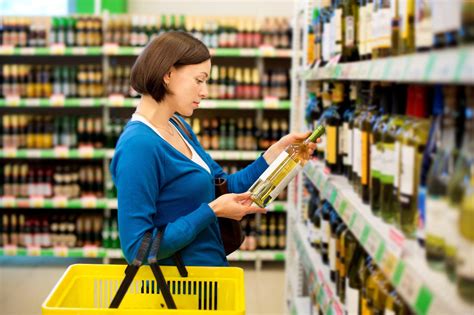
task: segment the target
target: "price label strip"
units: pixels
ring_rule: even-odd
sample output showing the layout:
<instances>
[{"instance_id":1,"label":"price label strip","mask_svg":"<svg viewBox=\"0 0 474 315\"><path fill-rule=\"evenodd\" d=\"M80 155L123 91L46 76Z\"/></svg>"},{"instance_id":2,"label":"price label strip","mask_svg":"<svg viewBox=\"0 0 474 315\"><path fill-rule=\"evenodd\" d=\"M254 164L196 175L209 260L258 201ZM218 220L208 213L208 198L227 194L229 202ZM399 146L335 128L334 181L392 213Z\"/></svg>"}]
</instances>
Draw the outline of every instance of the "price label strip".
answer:
<instances>
[{"instance_id":1,"label":"price label strip","mask_svg":"<svg viewBox=\"0 0 474 315\"><path fill-rule=\"evenodd\" d=\"M69 249L67 247L63 246L55 246L53 249L54 256L57 257L68 257L69 253Z\"/></svg>"},{"instance_id":2,"label":"price label strip","mask_svg":"<svg viewBox=\"0 0 474 315\"><path fill-rule=\"evenodd\" d=\"M41 256L41 250L40 246L33 245L35 246L28 246L27 249L27 255L30 256Z\"/></svg>"},{"instance_id":3,"label":"price label strip","mask_svg":"<svg viewBox=\"0 0 474 315\"><path fill-rule=\"evenodd\" d=\"M97 246L84 246L83 251L83 256L86 257L90 258L94 258L98 257L99 251Z\"/></svg>"}]
</instances>

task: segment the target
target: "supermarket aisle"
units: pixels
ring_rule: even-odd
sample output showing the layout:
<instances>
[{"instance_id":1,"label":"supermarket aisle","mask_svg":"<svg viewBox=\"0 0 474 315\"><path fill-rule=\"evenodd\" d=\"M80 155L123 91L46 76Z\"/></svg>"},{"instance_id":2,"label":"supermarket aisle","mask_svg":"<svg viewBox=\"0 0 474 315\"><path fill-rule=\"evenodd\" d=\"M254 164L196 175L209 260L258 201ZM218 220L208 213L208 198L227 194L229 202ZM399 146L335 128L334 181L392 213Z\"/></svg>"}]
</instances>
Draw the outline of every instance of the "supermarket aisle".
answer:
<instances>
[{"instance_id":1,"label":"supermarket aisle","mask_svg":"<svg viewBox=\"0 0 474 315\"><path fill-rule=\"evenodd\" d=\"M65 265L59 265L57 260L38 259L30 257L26 259L10 259L3 257L0 262L0 303L2 310L1 315L38 315L41 305L48 293L66 269ZM256 271L252 263L232 264L245 268L246 296L248 315L271 315L284 314L284 272L281 264L272 265L266 263L262 271ZM90 261L66 259L67 265L74 263L94 263ZM42 261L43 265L32 266L32 258L38 263Z\"/></svg>"}]
</instances>

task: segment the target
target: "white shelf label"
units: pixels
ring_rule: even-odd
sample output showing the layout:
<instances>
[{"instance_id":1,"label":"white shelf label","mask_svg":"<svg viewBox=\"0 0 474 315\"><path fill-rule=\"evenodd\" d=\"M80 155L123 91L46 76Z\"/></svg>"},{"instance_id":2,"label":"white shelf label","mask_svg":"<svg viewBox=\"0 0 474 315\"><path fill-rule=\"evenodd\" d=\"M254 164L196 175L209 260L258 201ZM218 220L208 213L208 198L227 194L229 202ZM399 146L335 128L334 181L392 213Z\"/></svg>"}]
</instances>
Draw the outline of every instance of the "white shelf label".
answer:
<instances>
[{"instance_id":1,"label":"white shelf label","mask_svg":"<svg viewBox=\"0 0 474 315\"><path fill-rule=\"evenodd\" d=\"M32 47L25 47L21 49L21 54L24 55L34 55L36 53L36 49Z\"/></svg>"},{"instance_id":2,"label":"white shelf label","mask_svg":"<svg viewBox=\"0 0 474 315\"><path fill-rule=\"evenodd\" d=\"M412 273L405 267L399 287L400 292L405 299L410 305L414 305L419 291L421 287L421 282L418 275Z\"/></svg>"},{"instance_id":3,"label":"white shelf label","mask_svg":"<svg viewBox=\"0 0 474 315\"><path fill-rule=\"evenodd\" d=\"M78 148L78 151L79 157L84 158L92 158L94 153L94 148L91 146L82 146Z\"/></svg>"},{"instance_id":4,"label":"white shelf label","mask_svg":"<svg viewBox=\"0 0 474 315\"><path fill-rule=\"evenodd\" d=\"M4 245L4 254L7 256L16 256L17 254L18 249L16 245Z\"/></svg>"},{"instance_id":5,"label":"white shelf label","mask_svg":"<svg viewBox=\"0 0 474 315\"><path fill-rule=\"evenodd\" d=\"M34 107L39 107L40 105L40 99L25 99L25 103L27 106Z\"/></svg>"},{"instance_id":6,"label":"white shelf label","mask_svg":"<svg viewBox=\"0 0 474 315\"><path fill-rule=\"evenodd\" d=\"M10 55L14 54L14 46L12 45L4 45L0 46L0 54L3 55Z\"/></svg>"},{"instance_id":7,"label":"white shelf label","mask_svg":"<svg viewBox=\"0 0 474 315\"><path fill-rule=\"evenodd\" d=\"M64 55L66 49L64 44L55 43L50 46L50 53L53 55Z\"/></svg>"},{"instance_id":8,"label":"white shelf label","mask_svg":"<svg viewBox=\"0 0 474 315\"><path fill-rule=\"evenodd\" d=\"M85 107L89 107L94 105L94 99L89 98L87 99L80 99L79 102L79 106Z\"/></svg>"},{"instance_id":9,"label":"white shelf label","mask_svg":"<svg viewBox=\"0 0 474 315\"><path fill-rule=\"evenodd\" d=\"M60 158L68 158L69 156L69 149L67 147L61 146L59 146L54 148L54 156Z\"/></svg>"},{"instance_id":10,"label":"white shelf label","mask_svg":"<svg viewBox=\"0 0 474 315\"><path fill-rule=\"evenodd\" d=\"M2 207L6 208L10 208L14 207L16 202L16 198L12 196L4 196L0 199L1 201Z\"/></svg>"},{"instance_id":11,"label":"white shelf label","mask_svg":"<svg viewBox=\"0 0 474 315\"><path fill-rule=\"evenodd\" d=\"M239 151L229 151L225 152L226 159L229 160L239 160L241 159L241 155Z\"/></svg>"},{"instance_id":12,"label":"white shelf label","mask_svg":"<svg viewBox=\"0 0 474 315\"><path fill-rule=\"evenodd\" d=\"M97 206L97 198L93 196L89 196L81 198L81 206L84 208L96 208Z\"/></svg>"},{"instance_id":13,"label":"white shelf label","mask_svg":"<svg viewBox=\"0 0 474 315\"><path fill-rule=\"evenodd\" d=\"M68 201L67 197L57 196L52 199L52 200L54 208L66 208L68 203Z\"/></svg>"},{"instance_id":14,"label":"white shelf label","mask_svg":"<svg viewBox=\"0 0 474 315\"><path fill-rule=\"evenodd\" d=\"M56 94L51 96L50 101L51 106L56 107L63 107L65 103L65 96L62 94Z\"/></svg>"},{"instance_id":15,"label":"white shelf label","mask_svg":"<svg viewBox=\"0 0 474 315\"><path fill-rule=\"evenodd\" d=\"M86 47L72 47L72 53L75 55L87 55L88 51Z\"/></svg>"},{"instance_id":16,"label":"white shelf label","mask_svg":"<svg viewBox=\"0 0 474 315\"><path fill-rule=\"evenodd\" d=\"M9 158L13 158L17 157L17 148L15 147L5 147L3 150L4 157Z\"/></svg>"},{"instance_id":17,"label":"white shelf label","mask_svg":"<svg viewBox=\"0 0 474 315\"><path fill-rule=\"evenodd\" d=\"M259 48L260 54L261 56L266 57L271 57L275 56L275 48L272 46L262 46Z\"/></svg>"},{"instance_id":18,"label":"white shelf label","mask_svg":"<svg viewBox=\"0 0 474 315\"><path fill-rule=\"evenodd\" d=\"M83 247L83 253L84 257L94 258L98 257L98 253L99 251L97 246L89 245Z\"/></svg>"},{"instance_id":19,"label":"white shelf label","mask_svg":"<svg viewBox=\"0 0 474 315\"><path fill-rule=\"evenodd\" d=\"M119 94L109 95L109 106L113 106L120 107L124 106L124 96Z\"/></svg>"},{"instance_id":20,"label":"white shelf label","mask_svg":"<svg viewBox=\"0 0 474 315\"><path fill-rule=\"evenodd\" d=\"M44 206L44 197L42 196L32 196L31 198L30 196L29 203L30 207L35 208L43 208Z\"/></svg>"},{"instance_id":21,"label":"white shelf label","mask_svg":"<svg viewBox=\"0 0 474 315\"><path fill-rule=\"evenodd\" d=\"M105 43L103 46L103 50L104 54L109 55L114 55L118 54L119 50L119 48L118 44L114 43Z\"/></svg>"},{"instance_id":22,"label":"white shelf label","mask_svg":"<svg viewBox=\"0 0 474 315\"><path fill-rule=\"evenodd\" d=\"M69 251L68 247L64 246L55 246L53 249L54 256L57 257L68 257Z\"/></svg>"},{"instance_id":23,"label":"white shelf label","mask_svg":"<svg viewBox=\"0 0 474 315\"><path fill-rule=\"evenodd\" d=\"M136 47L138 48L134 48L133 51L133 55L139 55L143 52L144 48L140 47Z\"/></svg>"},{"instance_id":24,"label":"white shelf label","mask_svg":"<svg viewBox=\"0 0 474 315\"><path fill-rule=\"evenodd\" d=\"M217 108L218 106L217 102L216 101L212 101L206 100L202 102L202 107L207 108Z\"/></svg>"},{"instance_id":25,"label":"white shelf label","mask_svg":"<svg viewBox=\"0 0 474 315\"><path fill-rule=\"evenodd\" d=\"M239 52L240 52L240 56L253 56L255 55L254 51L256 50L253 49L240 49Z\"/></svg>"},{"instance_id":26,"label":"white shelf label","mask_svg":"<svg viewBox=\"0 0 474 315\"><path fill-rule=\"evenodd\" d=\"M268 96L264 98L264 107L270 109L275 109L279 107L279 99L276 97L274 97Z\"/></svg>"},{"instance_id":27,"label":"white shelf label","mask_svg":"<svg viewBox=\"0 0 474 315\"><path fill-rule=\"evenodd\" d=\"M6 105L9 106L14 107L18 107L20 104L20 96L18 95L8 95L5 97Z\"/></svg>"},{"instance_id":28,"label":"white shelf label","mask_svg":"<svg viewBox=\"0 0 474 315\"><path fill-rule=\"evenodd\" d=\"M40 256L41 254L41 247L37 245L31 245L27 247L27 255L30 256Z\"/></svg>"}]
</instances>

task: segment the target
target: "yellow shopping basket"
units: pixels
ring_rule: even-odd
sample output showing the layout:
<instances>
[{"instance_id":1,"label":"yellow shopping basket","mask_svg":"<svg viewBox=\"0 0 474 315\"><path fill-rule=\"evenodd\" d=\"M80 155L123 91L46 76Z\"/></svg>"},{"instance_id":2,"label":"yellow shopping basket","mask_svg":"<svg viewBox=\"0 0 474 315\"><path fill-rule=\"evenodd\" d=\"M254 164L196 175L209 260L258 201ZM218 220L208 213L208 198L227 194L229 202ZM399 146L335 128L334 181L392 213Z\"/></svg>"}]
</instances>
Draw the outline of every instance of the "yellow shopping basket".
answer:
<instances>
[{"instance_id":1,"label":"yellow shopping basket","mask_svg":"<svg viewBox=\"0 0 474 315\"><path fill-rule=\"evenodd\" d=\"M144 314L150 315L179 314L187 315L192 314L208 314L237 315L245 314L244 282L243 269L231 267L186 267L187 277L182 277L183 273L174 266L158 266L161 278L157 277L156 268L152 271L153 267L138 268L141 266L78 264L70 266L53 289L42 306L42 315L103 314L117 315ZM175 303L176 309L170 309L167 293L172 295L171 300ZM119 295L123 291L115 308L111 308ZM162 289L164 282L165 275L167 285Z\"/></svg>"}]
</instances>

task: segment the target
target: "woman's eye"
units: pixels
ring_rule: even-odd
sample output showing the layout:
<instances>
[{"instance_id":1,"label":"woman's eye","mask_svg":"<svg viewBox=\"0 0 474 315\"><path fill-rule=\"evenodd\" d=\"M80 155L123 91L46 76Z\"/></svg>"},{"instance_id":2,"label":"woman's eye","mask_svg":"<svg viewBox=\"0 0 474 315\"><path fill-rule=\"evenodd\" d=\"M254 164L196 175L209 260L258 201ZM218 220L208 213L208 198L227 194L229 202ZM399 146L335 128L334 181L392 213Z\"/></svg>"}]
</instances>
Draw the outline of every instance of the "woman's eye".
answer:
<instances>
[{"instance_id":1,"label":"woman's eye","mask_svg":"<svg viewBox=\"0 0 474 315\"><path fill-rule=\"evenodd\" d=\"M196 79L196 81L198 84L202 84L206 81L200 79Z\"/></svg>"}]
</instances>

